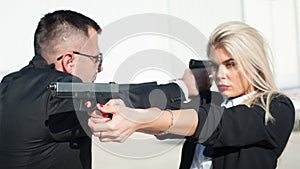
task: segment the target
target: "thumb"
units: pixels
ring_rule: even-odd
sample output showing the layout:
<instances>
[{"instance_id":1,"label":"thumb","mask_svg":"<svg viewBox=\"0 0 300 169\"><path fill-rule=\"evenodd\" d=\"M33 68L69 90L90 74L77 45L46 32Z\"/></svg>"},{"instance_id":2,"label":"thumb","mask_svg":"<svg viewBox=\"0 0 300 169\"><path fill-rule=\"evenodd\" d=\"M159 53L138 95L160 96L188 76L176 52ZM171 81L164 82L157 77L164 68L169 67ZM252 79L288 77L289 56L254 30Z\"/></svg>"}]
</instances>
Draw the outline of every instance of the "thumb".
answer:
<instances>
[{"instance_id":1,"label":"thumb","mask_svg":"<svg viewBox=\"0 0 300 169\"><path fill-rule=\"evenodd\" d=\"M112 99L108 101L105 105L99 104L97 104L97 108L103 113L117 114L115 113L119 112L119 109L123 107L125 107L125 106L124 102L120 99Z\"/></svg>"}]
</instances>

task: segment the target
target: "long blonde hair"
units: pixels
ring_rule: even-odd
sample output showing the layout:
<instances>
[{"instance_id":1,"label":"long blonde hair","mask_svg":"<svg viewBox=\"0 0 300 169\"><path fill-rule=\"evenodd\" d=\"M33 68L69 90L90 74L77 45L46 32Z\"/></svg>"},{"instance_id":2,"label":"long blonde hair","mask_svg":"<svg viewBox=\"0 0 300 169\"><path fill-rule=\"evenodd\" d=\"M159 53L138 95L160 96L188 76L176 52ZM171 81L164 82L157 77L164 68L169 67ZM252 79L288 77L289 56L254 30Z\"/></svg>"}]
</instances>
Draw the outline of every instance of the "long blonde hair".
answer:
<instances>
[{"instance_id":1,"label":"long blonde hair","mask_svg":"<svg viewBox=\"0 0 300 169\"><path fill-rule=\"evenodd\" d=\"M243 75L249 82L249 83L255 87L256 93L252 99L245 102L249 106L255 104L260 105L265 111L265 121L266 125L269 120L274 120L269 110L270 103L274 94L279 92L279 90L276 86L274 81L273 76L272 70L270 66L270 58L271 52L266 42L262 36L257 30L242 22L233 21L231 22L227 22L220 25L212 32L208 42L207 50L207 54L210 59L213 51L217 48L223 47L233 58L236 62L239 67L239 69Z\"/></svg>"}]
</instances>

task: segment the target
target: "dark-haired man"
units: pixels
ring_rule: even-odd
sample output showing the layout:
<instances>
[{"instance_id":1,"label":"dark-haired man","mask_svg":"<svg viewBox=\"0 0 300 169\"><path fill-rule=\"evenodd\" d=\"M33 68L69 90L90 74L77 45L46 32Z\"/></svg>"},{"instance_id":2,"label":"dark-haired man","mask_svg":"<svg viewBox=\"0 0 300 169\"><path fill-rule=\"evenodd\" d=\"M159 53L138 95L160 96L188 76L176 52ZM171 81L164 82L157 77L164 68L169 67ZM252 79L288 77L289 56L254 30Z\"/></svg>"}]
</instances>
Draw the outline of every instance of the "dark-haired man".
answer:
<instances>
[{"instance_id":1,"label":"dark-haired man","mask_svg":"<svg viewBox=\"0 0 300 169\"><path fill-rule=\"evenodd\" d=\"M3 78L0 88L0 168L7 169L78 169L84 168L89 169L91 165L90 139L83 130L74 112L73 103L71 99L58 99L51 97L50 93L47 89L47 85L51 82L55 81L78 82L93 82L101 68L102 57L98 45L98 35L102 30L95 21L77 12L66 10L59 10L45 15L39 22L34 37L34 43L35 55L28 65L17 72L12 73Z\"/></svg>"},{"instance_id":2,"label":"dark-haired man","mask_svg":"<svg viewBox=\"0 0 300 169\"><path fill-rule=\"evenodd\" d=\"M77 12L66 10L59 10L45 15L40 21L36 30L34 38L34 43L35 55L28 65L19 71L10 74L3 78L0 85L0 168L11 169L91 169L91 140L86 132L90 130L83 130L83 125L87 126L88 116L86 112L76 114L72 99L62 99L53 97L47 87L52 82L93 82L96 78L97 73L101 71L102 56L98 46L98 39L101 29L95 21ZM144 83L146 84L124 85L120 85L120 93L115 97L124 99L127 106L143 108L154 106L161 108L179 109L183 100L181 90L177 84L159 85L155 83Z\"/></svg>"}]
</instances>

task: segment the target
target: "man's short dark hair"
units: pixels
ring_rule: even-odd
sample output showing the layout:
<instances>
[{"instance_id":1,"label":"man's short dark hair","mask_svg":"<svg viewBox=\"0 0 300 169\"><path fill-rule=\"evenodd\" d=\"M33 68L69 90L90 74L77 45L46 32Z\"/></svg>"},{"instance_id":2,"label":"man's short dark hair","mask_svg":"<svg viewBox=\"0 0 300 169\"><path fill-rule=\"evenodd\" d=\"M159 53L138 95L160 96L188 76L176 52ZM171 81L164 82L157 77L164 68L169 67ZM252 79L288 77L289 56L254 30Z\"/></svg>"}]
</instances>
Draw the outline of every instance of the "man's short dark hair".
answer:
<instances>
[{"instance_id":1,"label":"man's short dark hair","mask_svg":"<svg viewBox=\"0 0 300 169\"><path fill-rule=\"evenodd\" d=\"M95 21L88 17L76 12L69 10L60 10L50 13L46 14L40 21L35 32L34 39L34 45L35 55L38 55L42 56L42 51L44 47L48 47L52 45L59 43L57 42L59 38L60 37L74 33L74 30L82 32L88 37L89 36L88 32L88 28L92 27L94 29L99 33L101 32L101 28L100 27Z\"/></svg>"}]
</instances>

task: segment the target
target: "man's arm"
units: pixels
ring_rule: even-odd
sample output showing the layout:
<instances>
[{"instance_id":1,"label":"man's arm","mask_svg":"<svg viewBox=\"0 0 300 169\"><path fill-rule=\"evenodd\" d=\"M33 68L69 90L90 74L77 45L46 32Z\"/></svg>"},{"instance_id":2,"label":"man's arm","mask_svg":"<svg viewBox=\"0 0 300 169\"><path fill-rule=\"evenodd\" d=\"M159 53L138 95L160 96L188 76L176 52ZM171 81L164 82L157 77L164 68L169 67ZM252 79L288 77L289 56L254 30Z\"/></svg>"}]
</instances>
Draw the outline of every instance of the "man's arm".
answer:
<instances>
[{"instance_id":1,"label":"man's arm","mask_svg":"<svg viewBox=\"0 0 300 169\"><path fill-rule=\"evenodd\" d=\"M182 91L178 85L174 83L171 83L162 85L158 85L154 82L151 83L135 84L124 85L120 85L120 90L118 94L113 97L113 98L122 99L124 102L126 106L136 108L143 108L156 107L162 109L179 109L185 99L184 100L184 95Z\"/></svg>"}]
</instances>

